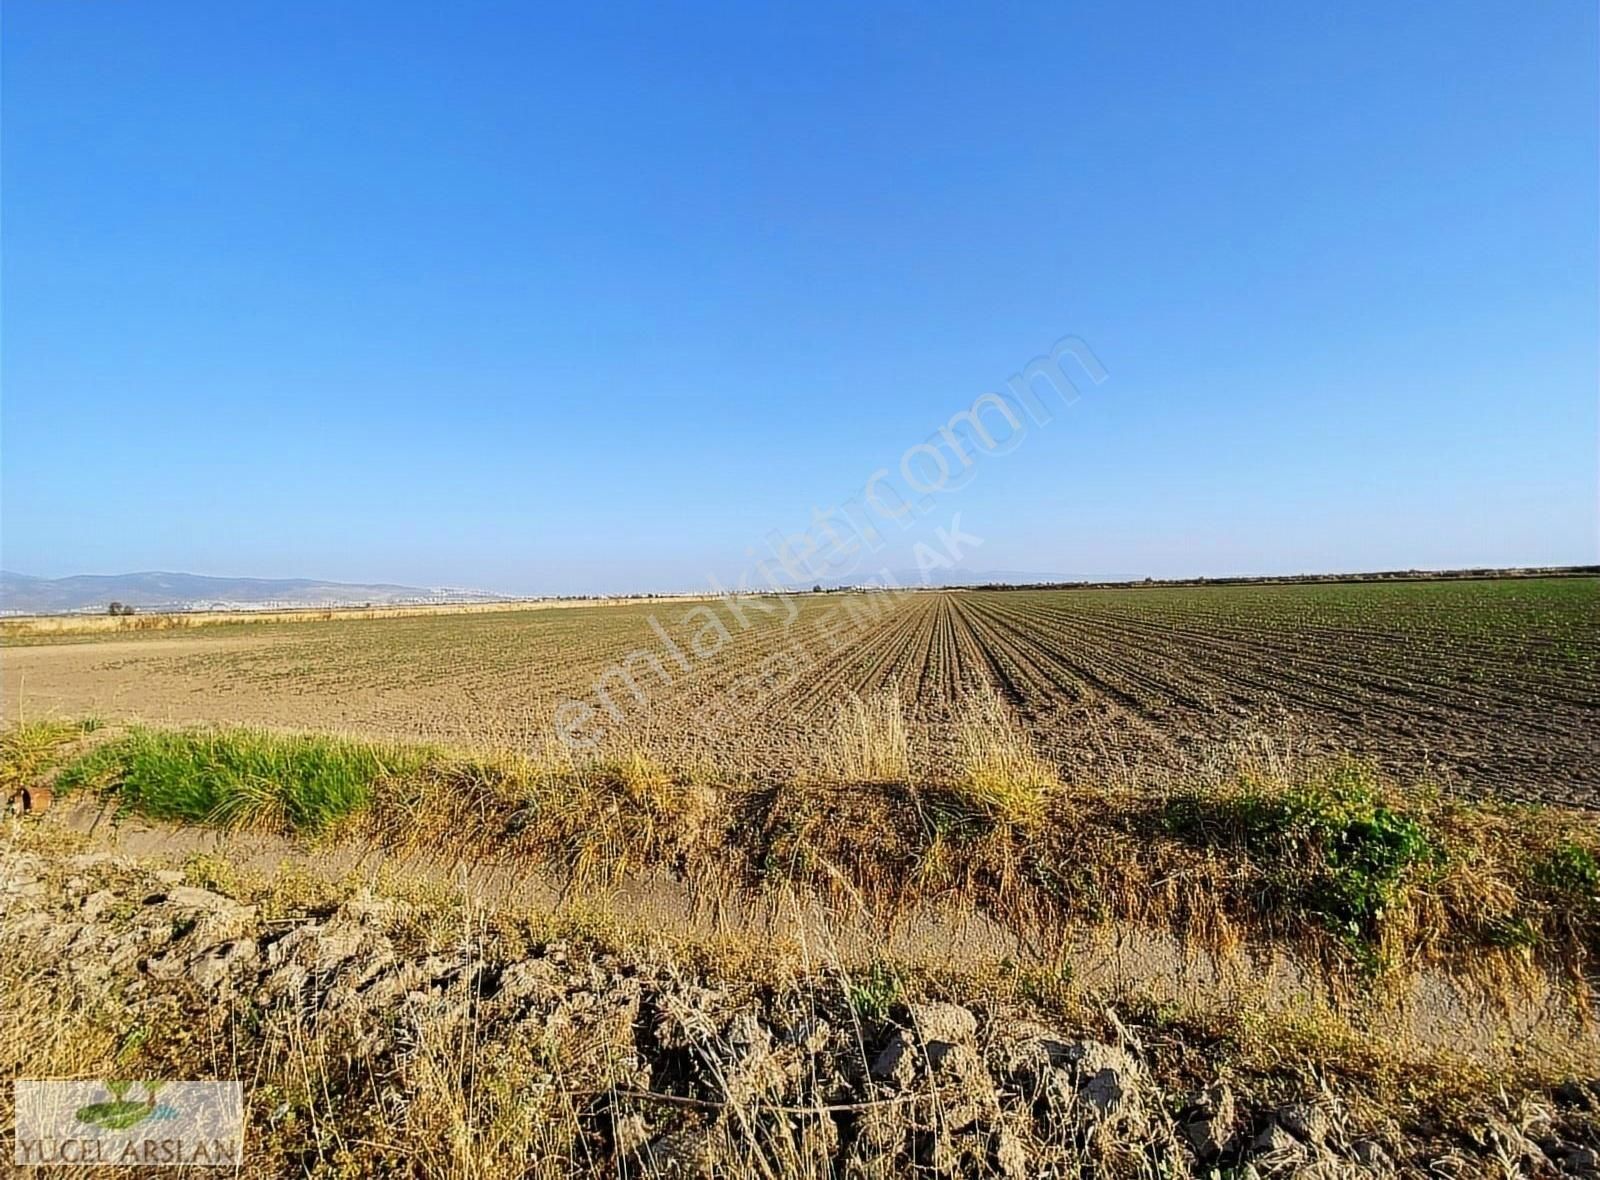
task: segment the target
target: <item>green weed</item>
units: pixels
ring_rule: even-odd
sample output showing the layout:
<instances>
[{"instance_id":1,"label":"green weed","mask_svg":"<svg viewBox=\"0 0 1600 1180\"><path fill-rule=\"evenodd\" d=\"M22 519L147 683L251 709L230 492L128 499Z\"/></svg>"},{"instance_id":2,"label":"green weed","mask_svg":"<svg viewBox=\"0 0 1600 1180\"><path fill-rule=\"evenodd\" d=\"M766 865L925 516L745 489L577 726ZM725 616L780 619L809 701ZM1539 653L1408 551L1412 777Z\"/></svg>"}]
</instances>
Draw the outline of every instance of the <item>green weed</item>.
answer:
<instances>
[{"instance_id":1,"label":"green weed","mask_svg":"<svg viewBox=\"0 0 1600 1180\"><path fill-rule=\"evenodd\" d=\"M137 728L68 765L57 782L61 790L93 789L114 792L123 806L157 819L315 832L368 805L378 784L389 775L417 768L421 754L319 735L286 735L246 729L172 731Z\"/></svg>"},{"instance_id":2,"label":"green weed","mask_svg":"<svg viewBox=\"0 0 1600 1180\"><path fill-rule=\"evenodd\" d=\"M1383 922L1415 869L1442 859L1442 848L1419 821L1387 806L1368 772L1357 766L1341 766L1321 778L1285 791L1251 790L1219 806L1203 798L1177 801L1164 814L1165 829L1174 834L1209 831L1213 837L1238 829L1248 852L1261 863L1270 881L1346 944L1362 962L1374 967Z\"/></svg>"},{"instance_id":3,"label":"green weed","mask_svg":"<svg viewBox=\"0 0 1600 1180\"><path fill-rule=\"evenodd\" d=\"M1574 899L1590 901L1600 900L1600 862L1593 851L1581 845L1569 842L1557 847L1534 866L1533 875L1535 880L1558 894Z\"/></svg>"},{"instance_id":4,"label":"green weed","mask_svg":"<svg viewBox=\"0 0 1600 1180\"><path fill-rule=\"evenodd\" d=\"M860 1020L868 1022L881 1022L887 1018L892 1007L901 998L902 984L898 973L886 963L875 959L865 972L852 977L847 983L847 996L851 1008Z\"/></svg>"}]
</instances>

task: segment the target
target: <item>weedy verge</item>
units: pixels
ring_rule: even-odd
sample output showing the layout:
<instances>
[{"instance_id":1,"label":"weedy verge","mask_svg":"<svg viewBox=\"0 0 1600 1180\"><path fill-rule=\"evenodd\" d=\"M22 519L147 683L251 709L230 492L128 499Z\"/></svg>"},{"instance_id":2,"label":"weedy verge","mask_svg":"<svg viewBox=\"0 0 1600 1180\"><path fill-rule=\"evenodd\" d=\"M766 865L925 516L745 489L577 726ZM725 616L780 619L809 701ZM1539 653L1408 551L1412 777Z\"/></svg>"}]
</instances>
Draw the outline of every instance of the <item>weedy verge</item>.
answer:
<instances>
[{"instance_id":1,"label":"weedy verge","mask_svg":"<svg viewBox=\"0 0 1600 1180\"><path fill-rule=\"evenodd\" d=\"M1320 1008L1284 1016L1245 1005L1200 1020L1129 996L1097 996L1059 978L1003 966L977 977L878 960L853 973L798 948L681 944L597 919L486 909L464 893L399 892L324 881L304 895L279 878L257 883L203 857L179 871L49 847L50 829L11 825L0 839L0 870L22 887L0 918L0 987L17 1002L0 1007L0 1070L27 1077L240 1077L247 1107L245 1176L558 1177L677 1174L700 1169L728 1177L1107 1175L1197 1177L1239 1173L1345 1175L1357 1168L1465 1176L1518 1174L1542 1161L1579 1160L1597 1132L1586 1060L1553 1052L1486 1064L1446 1054L1416 1057Z\"/></svg>"},{"instance_id":2,"label":"weedy verge","mask_svg":"<svg viewBox=\"0 0 1600 1180\"><path fill-rule=\"evenodd\" d=\"M57 791L98 791L121 807L159 819L358 839L389 849L525 864L584 888L604 889L644 870L666 870L699 888L759 894L776 887L798 888L840 907L866 907L888 918L929 901L975 907L1033 941L1051 942L1086 924L1131 923L1171 930L1189 943L1224 950L1250 940L1289 940L1353 979L1439 963L1502 985L1556 966L1578 987L1600 946L1600 832L1591 816L1551 808L1464 802L1396 787L1356 763L1336 763L1289 772L1253 764L1206 782L1153 791L1060 784L1000 717L974 715L964 769L947 781L721 781L636 754L587 764L241 729L130 729L68 762L56 778ZM35 773L63 747L32 738L7 744L0 773L11 779Z\"/></svg>"}]
</instances>

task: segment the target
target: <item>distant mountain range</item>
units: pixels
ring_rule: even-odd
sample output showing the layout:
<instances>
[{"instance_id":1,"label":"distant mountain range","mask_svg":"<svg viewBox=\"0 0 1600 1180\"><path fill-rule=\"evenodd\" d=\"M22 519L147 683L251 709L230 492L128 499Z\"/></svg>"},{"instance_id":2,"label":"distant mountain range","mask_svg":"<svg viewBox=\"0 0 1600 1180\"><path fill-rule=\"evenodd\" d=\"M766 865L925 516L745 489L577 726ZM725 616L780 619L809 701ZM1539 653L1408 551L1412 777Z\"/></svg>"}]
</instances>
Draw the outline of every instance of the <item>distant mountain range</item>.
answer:
<instances>
[{"instance_id":1,"label":"distant mountain range","mask_svg":"<svg viewBox=\"0 0 1600 1180\"><path fill-rule=\"evenodd\" d=\"M167 572L149 572L109 575L83 575L49 579L0 570L0 614L36 614L105 611L113 601L145 610L256 609L382 604L489 601L502 597L482 591L454 589L431 589L389 584L352 584L306 579L226 578Z\"/></svg>"}]
</instances>

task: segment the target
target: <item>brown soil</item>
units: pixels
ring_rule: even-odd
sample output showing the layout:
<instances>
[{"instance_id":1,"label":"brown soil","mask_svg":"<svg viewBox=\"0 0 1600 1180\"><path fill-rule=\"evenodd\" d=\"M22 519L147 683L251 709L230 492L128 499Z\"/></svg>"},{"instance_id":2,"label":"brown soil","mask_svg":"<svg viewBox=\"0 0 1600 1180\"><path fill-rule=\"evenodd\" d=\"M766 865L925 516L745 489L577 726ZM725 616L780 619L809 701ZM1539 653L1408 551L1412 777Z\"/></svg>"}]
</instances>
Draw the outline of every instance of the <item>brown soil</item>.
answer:
<instances>
[{"instance_id":1,"label":"brown soil","mask_svg":"<svg viewBox=\"0 0 1600 1180\"><path fill-rule=\"evenodd\" d=\"M964 693L998 692L1066 777L1158 782L1205 763L1218 746L1243 733L1269 731L1296 753L1361 755L1402 780L1428 780L1465 793L1593 807L1600 803L1600 595L1592 578L1431 584L1196 588L1162 590L914 593L897 596L807 595L767 614L687 603L240 627L0 649L0 686L12 712L171 722L206 721L334 730L536 750L555 741L554 710L566 698L594 705L604 742L755 774L802 770L847 694L895 691L911 717L913 754L933 764L948 760L956 739L951 720ZM607 673L619 719L608 717L595 691ZM688 654L692 637L713 616L722 630L703 632L705 657ZM629 654L640 700L615 673ZM652 617L679 647L672 652L649 626Z\"/></svg>"}]
</instances>

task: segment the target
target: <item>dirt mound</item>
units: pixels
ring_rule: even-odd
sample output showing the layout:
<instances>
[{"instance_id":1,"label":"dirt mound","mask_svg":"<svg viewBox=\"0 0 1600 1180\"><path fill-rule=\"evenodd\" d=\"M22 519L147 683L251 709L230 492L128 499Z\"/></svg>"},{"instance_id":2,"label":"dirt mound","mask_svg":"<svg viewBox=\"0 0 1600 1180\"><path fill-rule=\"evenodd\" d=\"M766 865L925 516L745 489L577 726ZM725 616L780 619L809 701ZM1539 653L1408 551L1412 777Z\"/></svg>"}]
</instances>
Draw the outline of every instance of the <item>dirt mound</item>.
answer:
<instances>
[{"instance_id":1,"label":"dirt mound","mask_svg":"<svg viewBox=\"0 0 1600 1180\"><path fill-rule=\"evenodd\" d=\"M1204 1175L1234 1166L1263 1175L1371 1175L1448 1165L1453 1174L1595 1174L1598 1092L1577 1080L1547 1101L1473 1111L1454 1127L1422 1121L1401 1097L1298 1076L1250 1076L1164 1030L1107 1017L1096 1030L1068 1030L1044 1015L969 996L959 1003L901 993L878 978L853 978L825 967L785 978L740 978L654 951L523 939L485 915L441 919L426 906L365 896L302 912L277 912L104 853L64 857L0 846L0 947L12 995L2 1056L13 1075L91 1073L109 1065L171 1076L244 1076L251 1110L248 1175L304 1174L305 1168L428 1175L470 1157L478 1175L1020 1176L1082 1174Z\"/></svg>"}]
</instances>

